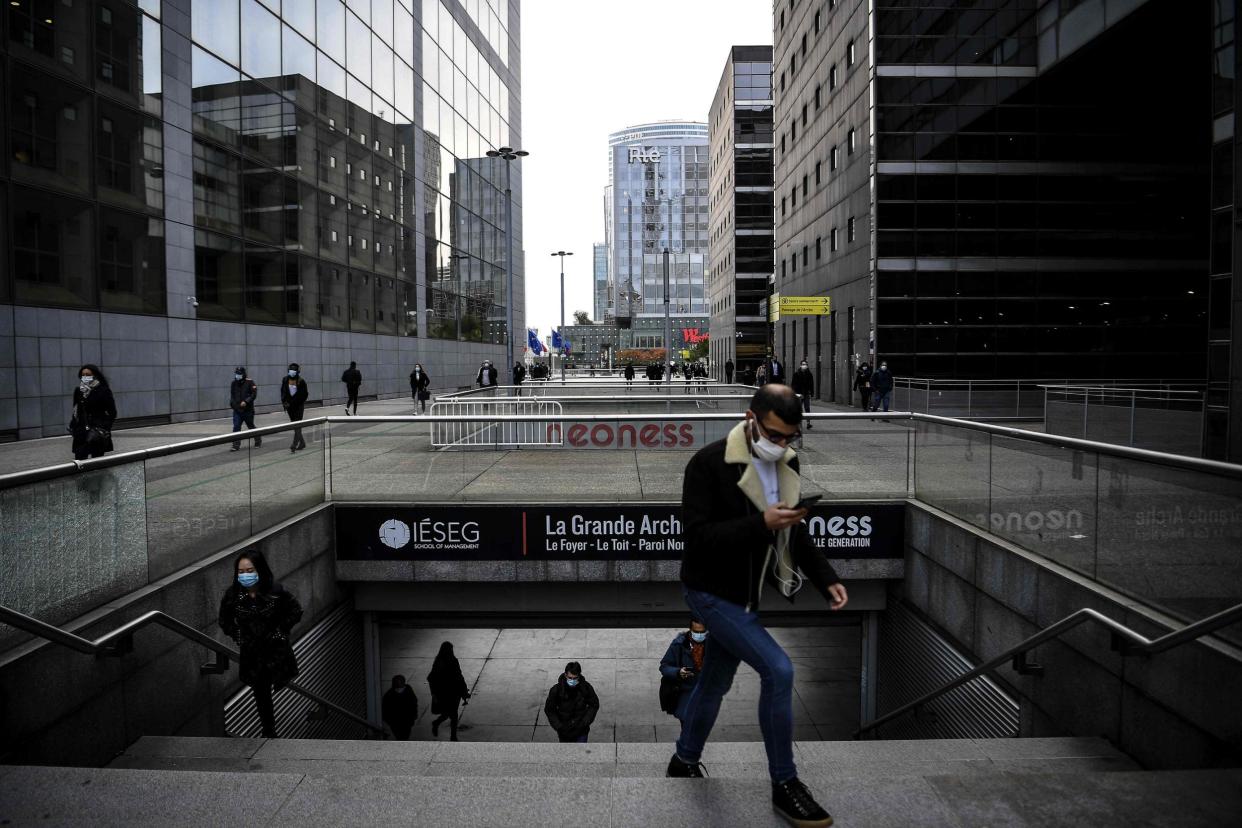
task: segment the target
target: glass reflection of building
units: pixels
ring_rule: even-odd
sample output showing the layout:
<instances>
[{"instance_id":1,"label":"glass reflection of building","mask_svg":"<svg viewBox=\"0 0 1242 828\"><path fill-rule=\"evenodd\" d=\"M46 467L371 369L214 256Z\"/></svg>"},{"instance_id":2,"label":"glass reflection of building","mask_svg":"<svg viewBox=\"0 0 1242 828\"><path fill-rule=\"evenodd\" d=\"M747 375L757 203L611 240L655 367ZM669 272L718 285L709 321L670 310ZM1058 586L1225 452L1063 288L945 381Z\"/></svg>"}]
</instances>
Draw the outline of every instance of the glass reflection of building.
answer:
<instances>
[{"instance_id":1,"label":"glass reflection of building","mask_svg":"<svg viewBox=\"0 0 1242 828\"><path fill-rule=\"evenodd\" d=\"M609 139L610 167L606 223L613 287L611 303L616 319L627 320L642 316L663 315L664 249L670 250L670 307L673 314L707 315L703 284L705 263L708 252L708 132L706 124L691 122L659 122L632 127L612 134Z\"/></svg>"},{"instance_id":2,"label":"glass reflection of building","mask_svg":"<svg viewBox=\"0 0 1242 828\"><path fill-rule=\"evenodd\" d=\"M2 74L8 105L6 161L0 166L0 303L31 306L422 338L457 340L500 345L506 338L504 171L483 157L488 149L518 142L518 88L516 7L505 0L301 0L282 3L263 0L192 0L174 15L157 0L16 0L5 5ZM513 175L515 290L522 290L520 175ZM141 413L165 416L208 406L194 402ZM0 432L15 427L0 405ZM240 335L241 343L271 337Z\"/></svg>"},{"instance_id":3,"label":"glass reflection of building","mask_svg":"<svg viewBox=\"0 0 1242 828\"><path fill-rule=\"evenodd\" d=\"M611 313L609 302L609 252L607 244L595 243L593 247L593 300L594 320L603 322Z\"/></svg>"}]
</instances>

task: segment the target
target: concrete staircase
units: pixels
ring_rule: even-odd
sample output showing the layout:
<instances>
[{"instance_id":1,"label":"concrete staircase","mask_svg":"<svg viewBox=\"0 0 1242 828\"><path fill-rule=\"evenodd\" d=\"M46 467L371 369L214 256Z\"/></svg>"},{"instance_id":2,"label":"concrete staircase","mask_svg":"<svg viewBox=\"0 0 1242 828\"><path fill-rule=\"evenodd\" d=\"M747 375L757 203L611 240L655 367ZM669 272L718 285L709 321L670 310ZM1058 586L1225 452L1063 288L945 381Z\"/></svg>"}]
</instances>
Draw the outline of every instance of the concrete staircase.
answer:
<instances>
[{"instance_id":1,"label":"concrete staircase","mask_svg":"<svg viewBox=\"0 0 1242 828\"><path fill-rule=\"evenodd\" d=\"M333 826L386 824L504 826L784 826L772 813L762 743L710 744L704 760L711 777L702 781L664 779L670 746L646 743L553 744L527 743L371 742L145 737L105 768L0 766L0 825L260 825ZM1242 770L1146 772L1099 738L829 742L800 742L794 745L801 775L843 826L1064 826L1242 826Z\"/></svg>"}]
</instances>

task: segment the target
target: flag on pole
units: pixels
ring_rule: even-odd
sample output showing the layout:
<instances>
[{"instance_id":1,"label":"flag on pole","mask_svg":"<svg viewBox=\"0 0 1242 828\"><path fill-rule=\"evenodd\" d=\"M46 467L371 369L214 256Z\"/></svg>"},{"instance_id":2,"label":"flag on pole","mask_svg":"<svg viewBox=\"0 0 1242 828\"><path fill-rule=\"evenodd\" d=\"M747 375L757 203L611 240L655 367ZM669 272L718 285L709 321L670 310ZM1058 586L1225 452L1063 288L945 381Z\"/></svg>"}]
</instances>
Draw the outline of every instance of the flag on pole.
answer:
<instances>
[{"instance_id":1,"label":"flag on pole","mask_svg":"<svg viewBox=\"0 0 1242 828\"><path fill-rule=\"evenodd\" d=\"M564 341L559 330L560 329L554 329L552 333L552 338L551 342L552 348L559 351L563 349L564 345Z\"/></svg>"},{"instance_id":2,"label":"flag on pole","mask_svg":"<svg viewBox=\"0 0 1242 828\"><path fill-rule=\"evenodd\" d=\"M543 345L539 338L537 329L533 328L528 328L528 345L530 349L535 356L541 355L543 351Z\"/></svg>"}]
</instances>

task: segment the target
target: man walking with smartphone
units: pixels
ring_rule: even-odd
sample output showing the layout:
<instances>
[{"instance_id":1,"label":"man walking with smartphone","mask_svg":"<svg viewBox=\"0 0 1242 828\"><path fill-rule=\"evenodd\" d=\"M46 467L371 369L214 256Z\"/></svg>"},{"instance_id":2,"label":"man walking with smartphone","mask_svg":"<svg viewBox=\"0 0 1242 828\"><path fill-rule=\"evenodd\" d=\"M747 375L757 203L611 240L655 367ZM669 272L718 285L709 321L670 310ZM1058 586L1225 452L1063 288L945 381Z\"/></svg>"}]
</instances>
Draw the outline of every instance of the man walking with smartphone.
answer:
<instances>
[{"instance_id":1,"label":"man walking with smartphone","mask_svg":"<svg viewBox=\"0 0 1242 828\"><path fill-rule=\"evenodd\" d=\"M800 437L801 407L797 396L787 385L767 384L754 394L744 420L725 439L704 447L689 462L683 480L683 518L685 545L681 573L683 592L691 612L710 629L701 670L681 710L682 730L667 772L672 777L703 777L700 758L739 663L744 661L760 675L759 720L767 754L775 811L792 825L802 828L830 826L832 819L798 778L792 747L793 664L761 622L758 610L764 582L769 580L788 601L803 587L805 577L836 611L848 603L847 591L823 553L813 546L802 520L808 513L801 505L797 454L789 447Z\"/></svg>"},{"instance_id":2,"label":"man walking with smartphone","mask_svg":"<svg viewBox=\"0 0 1242 828\"><path fill-rule=\"evenodd\" d=\"M685 702L702 667L708 634L705 625L697 618L691 618L688 630L679 633L670 644L660 664L661 682L659 691L661 707L664 711L681 719Z\"/></svg>"}]
</instances>

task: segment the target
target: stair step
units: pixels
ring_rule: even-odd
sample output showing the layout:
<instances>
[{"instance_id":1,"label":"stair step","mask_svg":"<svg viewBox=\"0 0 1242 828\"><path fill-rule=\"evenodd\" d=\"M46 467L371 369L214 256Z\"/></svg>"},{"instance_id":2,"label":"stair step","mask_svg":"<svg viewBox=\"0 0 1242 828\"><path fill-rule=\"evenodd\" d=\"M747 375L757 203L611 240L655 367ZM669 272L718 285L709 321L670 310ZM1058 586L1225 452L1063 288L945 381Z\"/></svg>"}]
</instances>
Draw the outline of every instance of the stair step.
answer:
<instances>
[{"instance_id":1,"label":"stair step","mask_svg":"<svg viewBox=\"0 0 1242 828\"><path fill-rule=\"evenodd\" d=\"M669 744L600 742L595 744L402 742L144 737L108 766L114 768L182 771L282 773L340 776L616 778L652 778L664 776L671 750ZM1101 738L1057 738L1043 739L870 741L856 742L795 742L795 755L803 779L827 782L856 778L882 779L950 774L1011 773L1075 773L1140 770L1136 764ZM719 778L763 780L768 773L763 743L709 743L703 758L710 774Z\"/></svg>"},{"instance_id":2,"label":"stair step","mask_svg":"<svg viewBox=\"0 0 1242 828\"><path fill-rule=\"evenodd\" d=\"M480 786L460 777L339 776L289 773L193 773L177 771L9 766L0 769L0 824L112 824L147 825L250 824L328 826L394 823L518 826L560 824L782 826L770 810L770 787L764 779L562 778L497 777ZM1038 826L1075 824L1103 828L1152 824L1206 828L1234 824L1242 810L1241 770L1047 774L966 774L880 779L865 776L824 782L807 779L841 826Z\"/></svg>"}]
</instances>

